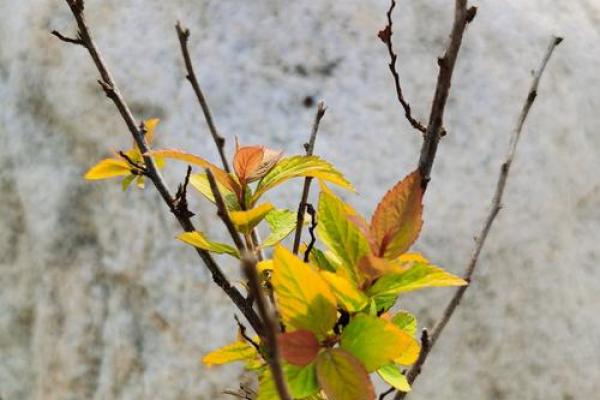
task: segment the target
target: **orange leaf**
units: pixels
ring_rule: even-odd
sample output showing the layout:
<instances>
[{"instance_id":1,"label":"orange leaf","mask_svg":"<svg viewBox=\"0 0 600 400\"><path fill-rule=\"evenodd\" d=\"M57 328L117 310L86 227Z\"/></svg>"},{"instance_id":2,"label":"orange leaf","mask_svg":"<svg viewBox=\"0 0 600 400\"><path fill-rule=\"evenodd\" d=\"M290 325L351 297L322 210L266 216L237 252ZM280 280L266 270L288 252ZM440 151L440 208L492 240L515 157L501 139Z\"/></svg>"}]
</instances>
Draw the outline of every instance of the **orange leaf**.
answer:
<instances>
[{"instance_id":1,"label":"orange leaf","mask_svg":"<svg viewBox=\"0 0 600 400\"><path fill-rule=\"evenodd\" d=\"M261 163L263 158L264 150L263 146L247 146L245 147L241 147L236 150L233 161L234 170L241 182L248 182L248 177Z\"/></svg>"},{"instance_id":2,"label":"orange leaf","mask_svg":"<svg viewBox=\"0 0 600 400\"><path fill-rule=\"evenodd\" d=\"M407 251L417 238L422 226L422 197L421 176L417 169L407 176L392 188L379 203L371 221L371 233L377 246L377 255L388 259L392 259Z\"/></svg>"},{"instance_id":3,"label":"orange leaf","mask_svg":"<svg viewBox=\"0 0 600 400\"><path fill-rule=\"evenodd\" d=\"M225 171L206 160L193 154L177 149L163 149L159 150L153 150L146 153L151 156L158 157L168 158L186 162L206 169L210 169L216 180L231 191L240 194L240 189L239 184L233 180L231 176Z\"/></svg>"},{"instance_id":4,"label":"orange leaf","mask_svg":"<svg viewBox=\"0 0 600 400\"><path fill-rule=\"evenodd\" d=\"M410 265L406 266L401 264L391 262L383 258L371 254L361 257L358 266L359 270L366 279L369 284L381 276L392 273L400 273L409 269Z\"/></svg>"},{"instance_id":5,"label":"orange leaf","mask_svg":"<svg viewBox=\"0 0 600 400\"><path fill-rule=\"evenodd\" d=\"M282 354L283 359L288 363L299 366L304 366L312 362L316 358L320 346L315 334L307 330L298 330L296 331L284 333L278 336L278 341Z\"/></svg>"}]
</instances>

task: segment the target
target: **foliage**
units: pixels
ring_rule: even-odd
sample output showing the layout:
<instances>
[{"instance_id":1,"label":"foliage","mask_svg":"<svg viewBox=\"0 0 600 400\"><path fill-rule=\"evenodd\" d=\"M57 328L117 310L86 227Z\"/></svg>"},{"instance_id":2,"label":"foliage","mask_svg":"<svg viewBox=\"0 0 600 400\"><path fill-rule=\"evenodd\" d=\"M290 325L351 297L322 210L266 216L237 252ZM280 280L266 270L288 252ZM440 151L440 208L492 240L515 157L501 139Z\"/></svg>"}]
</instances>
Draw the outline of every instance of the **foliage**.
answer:
<instances>
[{"instance_id":1,"label":"foliage","mask_svg":"<svg viewBox=\"0 0 600 400\"><path fill-rule=\"evenodd\" d=\"M137 147L100 162L88 171L85 179L123 178L124 189L134 178L141 187L146 157L154 157L161 167L166 159L176 160L211 171L233 226L248 242L251 232L264 224L271 230L260 248L275 246L271 256L258 264L264 289L274 301L281 328L277 338L286 383L294 398L349 400L376 399L370 375L377 374L397 390L410 391L410 385L400 369L414 364L420 354L420 342L416 339L417 323L415 316L406 311L393 312L392 308L399 298L410 292L431 287L466 285L465 281L432 264L422 255L409 251L421 231L423 213L421 177L417 169L402 179L382 198L369 222L333 191L327 184L353 191L353 187L333 165L315 156L282 157L282 153L262 146L236 146L232 174L199 156L177 149L154 150L142 155ZM281 244L296 226L296 212L277 208L270 202L258 203L267 192L294 178L309 177L319 181L320 191L317 209L317 245L304 246L308 263ZM204 356L203 362L208 366L240 361L257 374L259 383L258 399L265 400L278 397L263 338L240 335L236 341ZM239 248L209 239L203 232L182 232L177 239L211 253L241 257ZM190 185L211 202L215 203L215 195L204 170L190 176ZM148 120L146 138L150 143L158 120Z\"/></svg>"}]
</instances>

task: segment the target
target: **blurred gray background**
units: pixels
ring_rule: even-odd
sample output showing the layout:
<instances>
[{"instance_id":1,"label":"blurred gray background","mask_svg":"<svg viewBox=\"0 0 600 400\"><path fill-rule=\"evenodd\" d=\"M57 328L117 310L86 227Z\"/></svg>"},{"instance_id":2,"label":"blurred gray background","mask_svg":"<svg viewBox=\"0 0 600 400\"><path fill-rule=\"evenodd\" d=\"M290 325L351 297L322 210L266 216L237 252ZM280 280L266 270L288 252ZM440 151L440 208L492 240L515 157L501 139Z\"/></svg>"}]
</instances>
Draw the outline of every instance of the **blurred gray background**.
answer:
<instances>
[{"instance_id":1,"label":"blurred gray background","mask_svg":"<svg viewBox=\"0 0 600 400\"><path fill-rule=\"evenodd\" d=\"M221 390L236 387L241 371L236 365L204 370L199 361L204 353L235 338L234 308L213 284L193 251L173 238L180 231L152 188L121 193L118 182L86 183L82 173L111 150L131 145L124 123L96 84L97 74L86 51L55 40L48 31L74 32L74 22L63 0L0 1L0 398L5 399L222 399ZM491 234L472 288L429 359L411 399L594 399L600 391L600 247L600 4L595 0L479 0L479 14L466 34L446 115L447 136L442 141L427 195L424 230L415 248L456 274L464 269L476 234L485 216L509 135L551 33L566 37L549 66L523 137L505 199L505 206ZM386 50L375 34L385 25L385 0L254 1L204 0L87 0L87 16L97 40L137 118L161 117L157 138L159 146L184 148L217 161L217 155L184 72L174 26L177 18L192 29L190 48L199 77L231 154L235 134L244 144L263 143L291 154L301 153L315 109L304 105L306 98L324 99L329 107L315 150L336 164L361 192L345 198L369 216L382 194L416 165L421 140L404 119L393 90ZM436 58L442 51L452 19L453 2L446 0L399 1L395 15L395 43L403 86L418 118L426 119L437 73ZM421 326L432 326L452 292L449 288L410 294L401 305L417 313ZM191 199L197 225L216 239L227 239L210 206L195 193ZM295 207L302 184L273 192L271 199L280 206ZM165 172L172 188L183 178L184 166L173 162ZM237 265L222 259L226 272L236 274Z\"/></svg>"}]
</instances>

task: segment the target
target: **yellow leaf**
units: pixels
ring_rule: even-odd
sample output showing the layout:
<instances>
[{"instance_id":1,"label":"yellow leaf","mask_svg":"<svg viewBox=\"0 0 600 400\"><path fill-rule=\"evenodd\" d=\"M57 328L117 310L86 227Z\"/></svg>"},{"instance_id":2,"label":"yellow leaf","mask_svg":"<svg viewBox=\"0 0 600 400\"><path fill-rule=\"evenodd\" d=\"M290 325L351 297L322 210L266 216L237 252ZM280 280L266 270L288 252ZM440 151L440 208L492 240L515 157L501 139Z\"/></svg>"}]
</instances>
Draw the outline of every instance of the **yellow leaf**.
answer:
<instances>
[{"instance_id":1,"label":"yellow leaf","mask_svg":"<svg viewBox=\"0 0 600 400\"><path fill-rule=\"evenodd\" d=\"M256 267L258 272L261 273L266 272L264 271L269 271L273 270L273 260L263 260L258 262Z\"/></svg>"},{"instance_id":2,"label":"yellow leaf","mask_svg":"<svg viewBox=\"0 0 600 400\"><path fill-rule=\"evenodd\" d=\"M320 275L310 265L303 262L283 246L279 245L275 248L273 259L273 267L272 282L277 304L282 320L289 331L301 329L306 329L321 337L333 328L337 318L336 300L329 287Z\"/></svg>"},{"instance_id":3,"label":"yellow leaf","mask_svg":"<svg viewBox=\"0 0 600 400\"><path fill-rule=\"evenodd\" d=\"M176 149L163 149L159 150L153 150L147 153L148 155L183 161L206 169L210 169L217 181L234 193L239 193L240 189L239 184L225 171L204 159L191 153Z\"/></svg>"},{"instance_id":4,"label":"yellow leaf","mask_svg":"<svg viewBox=\"0 0 600 400\"><path fill-rule=\"evenodd\" d=\"M255 348L249 344L243 341L236 341L211 352L203 357L203 363L208 366L218 365L238 361L250 360L258 356L258 354Z\"/></svg>"},{"instance_id":5,"label":"yellow leaf","mask_svg":"<svg viewBox=\"0 0 600 400\"><path fill-rule=\"evenodd\" d=\"M378 205L371 221L371 233L377 246L376 255L388 259L393 259L406 252L417 238L422 227L422 199L423 191L421 186L422 180L418 169L397 183L385 196Z\"/></svg>"},{"instance_id":6,"label":"yellow leaf","mask_svg":"<svg viewBox=\"0 0 600 400\"><path fill-rule=\"evenodd\" d=\"M231 220L239 231L243 233L248 233L265 218L266 215L275 207L270 203L264 203L251 209L246 211L233 211L229 213Z\"/></svg>"},{"instance_id":7,"label":"yellow leaf","mask_svg":"<svg viewBox=\"0 0 600 400\"><path fill-rule=\"evenodd\" d=\"M158 124L160 120L156 118L152 118L154 119L149 119L143 122L146 130L145 137L147 143L150 144L153 142L155 129Z\"/></svg>"},{"instance_id":8,"label":"yellow leaf","mask_svg":"<svg viewBox=\"0 0 600 400\"><path fill-rule=\"evenodd\" d=\"M377 372L381 378L396 389L403 392L409 392L411 389L410 385L406 377L398 368L395 364L392 363L387 365L380 368Z\"/></svg>"},{"instance_id":9,"label":"yellow leaf","mask_svg":"<svg viewBox=\"0 0 600 400\"><path fill-rule=\"evenodd\" d=\"M338 274L327 271L320 271L321 276L325 279L336 297L340 305L347 311L351 313L357 312L363 309L367 305L369 300L367 296L362 292L351 282Z\"/></svg>"},{"instance_id":10,"label":"yellow leaf","mask_svg":"<svg viewBox=\"0 0 600 400\"><path fill-rule=\"evenodd\" d=\"M252 198L254 204L265 192L290 179L300 177L311 177L327 181L349 190L354 190L353 186L344 178L342 174L329 163L315 156L294 156L281 159L277 163L260 181Z\"/></svg>"},{"instance_id":11,"label":"yellow leaf","mask_svg":"<svg viewBox=\"0 0 600 400\"><path fill-rule=\"evenodd\" d=\"M239 258L238 251L234 248L226 244L215 242L210 241L205 237L203 233L198 231L192 232L185 232L179 235L177 238L182 241L195 247L208 251L220 254L227 254L237 258Z\"/></svg>"},{"instance_id":12,"label":"yellow leaf","mask_svg":"<svg viewBox=\"0 0 600 400\"><path fill-rule=\"evenodd\" d=\"M206 173L200 173L196 174L191 174L190 179L190 185L200 192L204 196L213 203L215 203L215 200ZM236 195L217 180L217 186L224 200L226 206L228 210L239 210L240 208Z\"/></svg>"},{"instance_id":13,"label":"yellow leaf","mask_svg":"<svg viewBox=\"0 0 600 400\"><path fill-rule=\"evenodd\" d=\"M468 283L460 278L443 270L435 265L421 264L415 264L403 273L385 275L380 278L368 289L368 293L372 296L396 296L401 293L431 287L459 286L463 286Z\"/></svg>"},{"instance_id":14,"label":"yellow leaf","mask_svg":"<svg viewBox=\"0 0 600 400\"><path fill-rule=\"evenodd\" d=\"M131 169L129 165L125 160L121 160L115 159L109 158L111 159L104 159L94 166L87 171L84 177L87 180L98 180L116 177L121 176L125 176L131 174Z\"/></svg>"}]
</instances>

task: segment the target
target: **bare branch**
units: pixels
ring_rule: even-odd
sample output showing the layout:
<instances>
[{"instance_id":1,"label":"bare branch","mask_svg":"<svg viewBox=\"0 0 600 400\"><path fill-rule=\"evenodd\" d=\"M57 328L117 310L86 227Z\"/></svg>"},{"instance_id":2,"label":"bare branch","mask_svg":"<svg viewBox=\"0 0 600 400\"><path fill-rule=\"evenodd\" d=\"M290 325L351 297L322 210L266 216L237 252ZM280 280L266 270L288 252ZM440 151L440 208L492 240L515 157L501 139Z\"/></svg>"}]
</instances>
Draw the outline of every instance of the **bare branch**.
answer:
<instances>
[{"instance_id":1,"label":"bare branch","mask_svg":"<svg viewBox=\"0 0 600 400\"><path fill-rule=\"evenodd\" d=\"M242 258L242 264L243 270L248 280L250 290L256 300L259 311L264 327L264 339L268 349L267 361L270 367L278 394L281 400L291 400L292 398L289 392L284 376L281 363L280 354L277 338L279 331L278 325L274 314L269 307L266 297L262 289L256 267L257 262L255 256L249 253L245 253Z\"/></svg>"},{"instance_id":2,"label":"bare branch","mask_svg":"<svg viewBox=\"0 0 600 400\"><path fill-rule=\"evenodd\" d=\"M73 38L62 35L59 31L55 30L54 30L50 33L55 36L59 39L65 42L78 45L84 45L84 42L79 38Z\"/></svg>"},{"instance_id":3,"label":"bare branch","mask_svg":"<svg viewBox=\"0 0 600 400\"><path fill-rule=\"evenodd\" d=\"M65 0L70 8L78 26L79 38L84 46L88 51L100 75L100 83L107 95L114 103L127 126L133 138L144 157L144 163L147 175L169 208L173 212L184 231L189 232L196 230L189 217L177 214L174 205L174 199L167 185L159 171L153 158L148 155L149 147L145 139L143 129L139 128L137 122L119 90L116 83L91 35L84 16L84 0ZM228 296L244 315L253 328L258 334L262 334L262 324L257 314L235 286L233 287L209 252L196 248L197 252L211 273L213 280Z\"/></svg>"},{"instance_id":4,"label":"bare branch","mask_svg":"<svg viewBox=\"0 0 600 400\"><path fill-rule=\"evenodd\" d=\"M176 213L184 217L190 218L196 215L190 211L188 207L187 196L187 187L188 187L192 169L192 167L188 165L185 178L183 184L179 184L173 203L173 207Z\"/></svg>"},{"instance_id":5,"label":"bare branch","mask_svg":"<svg viewBox=\"0 0 600 400\"><path fill-rule=\"evenodd\" d=\"M310 190L310 186L312 181L312 177L305 177L301 200L298 209L294 240L293 249L293 253L297 255L299 248L302 234L302 230L304 223L304 216L307 205L307 201ZM324 116L327 108L322 100L318 103L309 141L303 145L307 156L313 155L316 138L321 120Z\"/></svg>"},{"instance_id":6,"label":"bare branch","mask_svg":"<svg viewBox=\"0 0 600 400\"><path fill-rule=\"evenodd\" d=\"M389 68L393 76L398 100L403 108L405 113L405 117L415 129L423 133L426 133L426 127L419 121L413 117L410 104L405 100L402 88L400 82L400 78L396 68L397 55L394 51L392 42L393 28L392 14L396 4L395 0L391 0L390 7L387 12L387 24L385 28L378 32L378 37L383 41L387 48L390 59Z\"/></svg>"},{"instance_id":7,"label":"bare branch","mask_svg":"<svg viewBox=\"0 0 600 400\"><path fill-rule=\"evenodd\" d=\"M503 195L509 175L510 170L522 132L522 130L530 110L536 98L541 77L554 50L561 42L563 38L553 37L540 66L536 73L515 127L512 133L509 147L504 161L501 168L492 202L491 209L477 238L472 255L463 278L470 283L480 255L492 225L501 208ZM429 353L452 316L469 286L460 286L456 291L446 307L441 318L433 328L428 347L423 349L417 361L407 373L407 379L412 384L419 374L424 363ZM403 399L406 394L400 392L396 395L395 400Z\"/></svg>"},{"instance_id":8,"label":"bare branch","mask_svg":"<svg viewBox=\"0 0 600 400\"><path fill-rule=\"evenodd\" d=\"M218 187L217 183L211 170L207 168L206 170L205 170L218 211L217 213L225 225L235 244L240 254L246 249L245 245L244 245L240 236L231 220L223 198Z\"/></svg>"},{"instance_id":9,"label":"bare branch","mask_svg":"<svg viewBox=\"0 0 600 400\"><path fill-rule=\"evenodd\" d=\"M436 153L439 141L444 132L443 125L444 112L450 89L452 77L457 58L462 42L463 35L467 25L472 21L476 14L476 8L472 7L468 8L468 0L455 0L455 8L454 21L450 37L450 42L447 47L443 56L438 59L439 70L436 88L431 108L430 115L421 150L419 162L419 168L422 178L422 186L425 190L430 179L430 174Z\"/></svg>"},{"instance_id":10,"label":"bare branch","mask_svg":"<svg viewBox=\"0 0 600 400\"><path fill-rule=\"evenodd\" d=\"M225 139L218 132L214 123L212 115L209 107L196 76L193 67L187 44L190 36L190 31L186 28L178 21L176 25L176 29L187 73L186 77L190 83L195 93L204 115L205 119L218 150L222 163L224 169L229 173L230 169L225 152Z\"/></svg>"}]
</instances>

